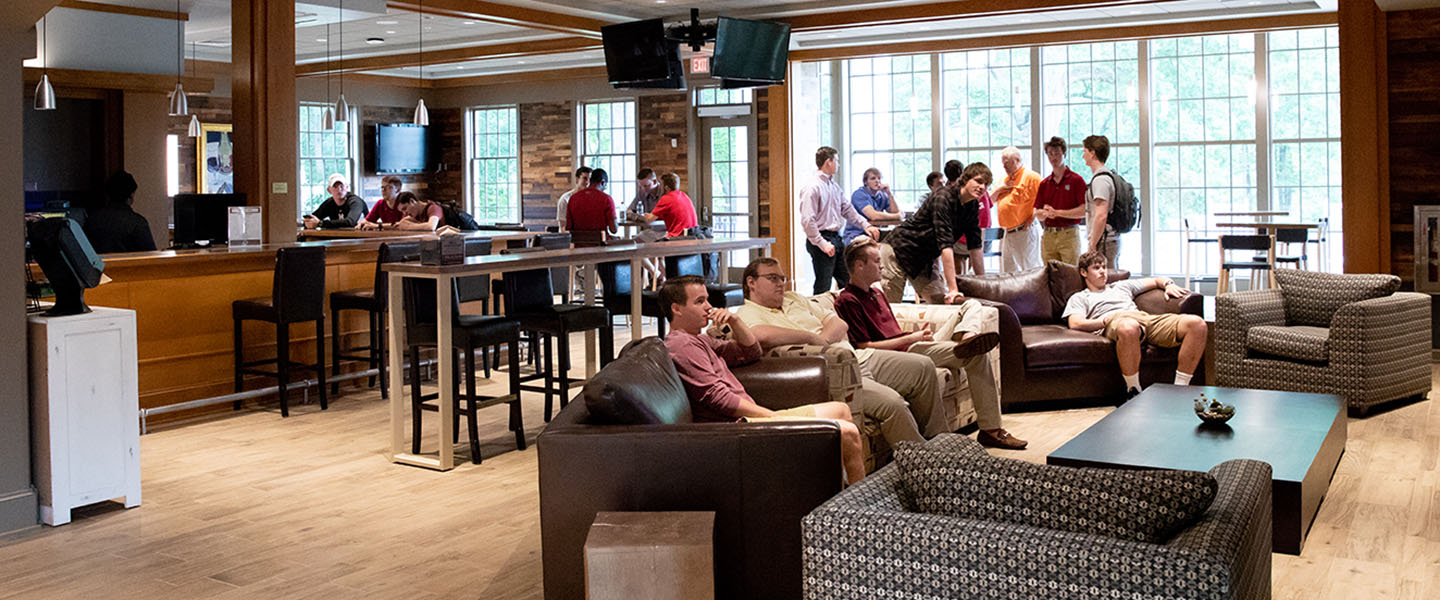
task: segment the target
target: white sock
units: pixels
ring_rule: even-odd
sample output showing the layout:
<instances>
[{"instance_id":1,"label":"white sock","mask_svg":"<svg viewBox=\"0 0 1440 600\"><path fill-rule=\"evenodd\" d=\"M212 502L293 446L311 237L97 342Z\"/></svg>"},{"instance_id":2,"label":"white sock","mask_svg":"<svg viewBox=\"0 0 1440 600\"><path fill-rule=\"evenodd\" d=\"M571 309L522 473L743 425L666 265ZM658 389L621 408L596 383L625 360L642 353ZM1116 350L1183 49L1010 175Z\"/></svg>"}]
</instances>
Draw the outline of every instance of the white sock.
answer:
<instances>
[{"instance_id":1,"label":"white sock","mask_svg":"<svg viewBox=\"0 0 1440 600\"><path fill-rule=\"evenodd\" d=\"M1174 385L1189 385L1194 373L1185 373L1177 370L1175 374Z\"/></svg>"},{"instance_id":2,"label":"white sock","mask_svg":"<svg viewBox=\"0 0 1440 600\"><path fill-rule=\"evenodd\" d=\"M1140 389L1140 384L1138 370L1136 373L1128 375L1121 374L1126 384L1126 391L1133 389Z\"/></svg>"}]
</instances>

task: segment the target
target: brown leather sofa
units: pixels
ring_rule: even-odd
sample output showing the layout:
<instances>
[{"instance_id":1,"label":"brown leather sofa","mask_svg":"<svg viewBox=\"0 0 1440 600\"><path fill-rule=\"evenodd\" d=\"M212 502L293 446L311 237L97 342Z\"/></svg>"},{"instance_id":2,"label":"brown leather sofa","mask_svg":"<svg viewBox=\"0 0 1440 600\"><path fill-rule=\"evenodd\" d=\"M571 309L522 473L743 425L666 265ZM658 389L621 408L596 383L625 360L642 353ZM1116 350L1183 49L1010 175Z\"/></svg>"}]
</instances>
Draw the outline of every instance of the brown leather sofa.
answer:
<instances>
[{"instance_id":1,"label":"brown leather sofa","mask_svg":"<svg viewBox=\"0 0 1440 600\"><path fill-rule=\"evenodd\" d=\"M1113 342L1102 336L1071 330L1060 317L1070 296L1084 288L1083 278L1073 265L1050 261L1046 267L1018 273L959 277L959 291L999 309L1002 404L1007 409L1044 401L1119 397L1124 391ZM1176 366L1177 349L1144 344L1140 374L1143 385L1172 382ZM1186 313L1202 315L1202 296L1193 293L1181 299L1168 299L1161 290L1151 290L1134 298L1138 308L1151 313ZM1127 270L1110 271L1108 279L1112 282L1129 278ZM1202 362L1192 381L1197 385L1205 381Z\"/></svg>"},{"instance_id":2,"label":"brown leather sofa","mask_svg":"<svg viewBox=\"0 0 1440 600\"><path fill-rule=\"evenodd\" d=\"M577 600L585 598L583 545L598 511L715 511L714 559L717 598L798 598L801 594L800 519L841 489L839 428L831 422L691 423L689 404L665 347L658 338L648 338L628 345L621 355L589 381L580 395L557 415L538 438L539 481L545 597L549 600ZM759 404L774 409L828 401L823 359L817 357L768 358L734 371Z\"/></svg>"}]
</instances>

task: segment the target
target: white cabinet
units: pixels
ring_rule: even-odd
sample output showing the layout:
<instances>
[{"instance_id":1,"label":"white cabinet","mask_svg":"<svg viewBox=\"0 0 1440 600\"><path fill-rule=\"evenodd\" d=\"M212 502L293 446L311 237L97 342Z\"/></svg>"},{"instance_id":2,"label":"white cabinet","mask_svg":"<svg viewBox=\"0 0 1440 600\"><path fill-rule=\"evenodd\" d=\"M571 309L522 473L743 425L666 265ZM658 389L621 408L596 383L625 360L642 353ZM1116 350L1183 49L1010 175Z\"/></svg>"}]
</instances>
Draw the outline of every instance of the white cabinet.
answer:
<instances>
[{"instance_id":1,"label":"white cabinet","mask_svg":"<svg viewBox=\"0 0 1440 600\"><path fill-rule=\"evenodd\" d=\"M136 333L135 314L132 310L95 307L91 313L58 317L30 316L28 320L30 390L35 479L41 506L41 521L49 525L68 524L72 508L123 497L126 508L141 504Z\"/></svg>"}]
</instances>

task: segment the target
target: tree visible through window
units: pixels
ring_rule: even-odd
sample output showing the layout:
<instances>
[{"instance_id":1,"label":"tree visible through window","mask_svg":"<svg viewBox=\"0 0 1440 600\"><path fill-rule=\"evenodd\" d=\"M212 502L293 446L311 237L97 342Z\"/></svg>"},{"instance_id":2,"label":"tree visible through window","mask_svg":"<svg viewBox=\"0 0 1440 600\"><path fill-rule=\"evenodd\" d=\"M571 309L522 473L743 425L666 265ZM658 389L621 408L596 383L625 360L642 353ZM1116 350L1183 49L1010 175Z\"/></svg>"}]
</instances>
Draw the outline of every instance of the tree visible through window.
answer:
<instances>
[{"instance_id":1,"label":"tree visible through window","mask_svg":"<svg viewBox=\"0 0 1440 600\"><path fill-rule=\"evenodd\" d=\"M298 157L297 218L311 213L330 196L326 188L329 175L337 173L343 175L353 191L355 184L354 154L353 137L351 125L357 121L352 114L348 121L336 123L335 129L321 129L324 110L329 104L323 103L301 102L299 108Z\"/></svg>"},{"instance_id":2,"label":"tree visible through window","mask_svg":"<svg viewBox=\"0 0 1440 600\"><path fill-rule=\"evenodd\" d=\"M635 196L635 177L637 171L636 146L636 101L621 101L584 103L582 107L582 144L581 165L593 168L605 169L609 177L608 192L615 200L617 211L622 211Z\"/></svg>"},{"instance_id":3,"label":"tree visible through window","mask_svg":"<svg viewBox=\"0 0 1440 600\"><path fill-rule=\"evenodd\" d=\"M517 107L475 108L469 111L468 129L470 136L467 152L469 160L469 211L481 224L506 223L518 223L522 220L519 184Z\"/></svg>"},{"instance_id":4,"label":"tree visible through window","mask_svg":"<svg viewBox=\"0 0 1440 600\"><path fill-rule=\"evenodd\" d=\"M999 162L999 150L1012 145L1026 152L1031 147L1031 97L1030 48L960 52L941 55L943 97L945 110L945 126L941 129L946 159L958 159L964 163L985 162L999 178L1003 176Z\"/></svg>"},{"instance_id":5,"label":"tree visible through window","mask_svg":"<svg viewBox=\"0 0 1440 600\"><path fill-rule=\"evenodd\" d=\"M849 193L861 185L860 176L869 167L879 168L902 210L915 210L926 189L923 178L932 170L930 55L848 60L850 161L842 163L843 176L850 181L839 181L848 199Z\"/></svg>"},{"instance_id":6,"label":"tree visible through window","mask_svg":"<svg viewBox=\"0 0 1440 600\"><path fill-rule=\"evenodd\" d=\"M1338 29L1328 28L1268 33L1271 105L1270 117L1272 184L1271 209L1289 211L1292 216L1304 222L1328 220L1330 240L1327 269L1337 270L1342 260L1342 246L1336 242L1341 232L1341 176L1338 52Z\"/></svg>"}]
</instances>

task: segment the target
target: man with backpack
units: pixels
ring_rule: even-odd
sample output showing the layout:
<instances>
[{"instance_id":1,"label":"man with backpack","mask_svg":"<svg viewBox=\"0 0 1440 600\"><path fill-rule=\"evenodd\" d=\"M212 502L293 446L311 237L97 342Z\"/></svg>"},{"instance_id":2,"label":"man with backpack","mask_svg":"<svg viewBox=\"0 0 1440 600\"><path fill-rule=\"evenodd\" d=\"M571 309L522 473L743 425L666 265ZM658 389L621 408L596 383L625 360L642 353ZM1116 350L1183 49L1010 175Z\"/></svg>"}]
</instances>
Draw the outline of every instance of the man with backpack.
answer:
<instances>
[{"instance_id":1,"label":"man with backpack","mask_svg":"<svg viewBox=\"0 0 1440 600\"><path fill-rule=\"evenodd\" d=\"M1065 218L1077 218L1085 216L1087 224L1087 241L1084 252L1100 252L1106 259L1108 269L1117 268L1118 236L1131 231L1139 222L1140 205L1133 188L1123 177L1107 168L1106 163L1109 156L1109 139L1102 135L1092 135L1083 140L1083 159L1093 174L1088 187L1085 206L1067 210L1058 210L1051 212L1055 216Z\"/></svg>"}]
</instances>

